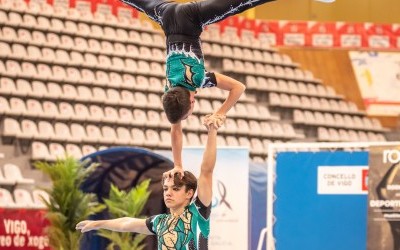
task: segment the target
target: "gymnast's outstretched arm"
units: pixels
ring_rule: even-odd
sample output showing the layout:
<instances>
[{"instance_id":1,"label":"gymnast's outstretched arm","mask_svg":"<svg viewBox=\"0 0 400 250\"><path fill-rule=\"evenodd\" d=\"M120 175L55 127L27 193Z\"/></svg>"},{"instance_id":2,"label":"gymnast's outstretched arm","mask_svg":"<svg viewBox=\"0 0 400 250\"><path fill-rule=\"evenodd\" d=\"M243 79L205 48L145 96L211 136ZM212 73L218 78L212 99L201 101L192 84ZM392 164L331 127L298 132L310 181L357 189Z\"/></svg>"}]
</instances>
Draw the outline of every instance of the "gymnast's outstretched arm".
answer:
<instances>
[{"instance_id":1,"label":"gymnast's outstretched arm","mask_svg":"<svg viewBox=\"0 0 400 250\"><path fill-rule=\"evenodd\" d=\"M82 233L94 230L103 229L119 232L132 232L150 235L154 234L147 228L145 219L140 219L128 217L123 217L121 218L105 220L99 220L95 221L91 220L85 220L80 222L76 225L76 229L81 231Z\"/></svg>"},{"instance_id":2,"label":"gymnast's outstretched arm","mask_svg":"<svg viewBox=\"0 0 400 250\"><path fill-rule=\"evenodd\" d=\"M160 13L161 9L159 8L161 4L166 3L171 1L161 0L119 0L133 7L139 11L145 13L148 17L157 22L161 24L161 15Z\"/></svg>"},{"instance_id":3,"label":"gymnast's outstretched arm","mask_svg":"<svg viewBox=\"0 0 400 250\"><path fill-rule=\"evenodd\" d=\"M199 13L201 22L203 27L210 24L218 22L228 17L245 11L249 9L268 2L274 1L276 0L205 0L196 2L199 7Z\"/></svg>"}]
</instances>

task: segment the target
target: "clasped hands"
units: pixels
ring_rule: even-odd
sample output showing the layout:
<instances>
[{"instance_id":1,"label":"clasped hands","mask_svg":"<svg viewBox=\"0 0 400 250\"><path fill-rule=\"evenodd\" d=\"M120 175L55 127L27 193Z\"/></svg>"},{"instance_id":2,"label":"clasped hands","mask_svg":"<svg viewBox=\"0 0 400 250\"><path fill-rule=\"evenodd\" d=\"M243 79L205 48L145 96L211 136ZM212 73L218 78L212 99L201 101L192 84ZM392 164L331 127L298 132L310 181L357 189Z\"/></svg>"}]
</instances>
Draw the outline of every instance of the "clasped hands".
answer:
<instances>
[{"instance_id":1,"label":"clasped hands","mask_svg":"<svg viewBox=\"0 0 400 250\"><path fill-rule=\"evenodd\" d=\"M226 119L226 117L227 116L220 114L213 113L215 114L210 114L205 116L202 123L207 129L208 131L211 127L212 126L217 130L223 125ZM177 166L175 165L173 169L164 173L163 176L163 178L173 177L175 174L175 173L179 173L180 177L182 178L184 175L184 171L182 167L183 166Z\"/></svg>"},{"instance_id":2,"label":"clasped hands","mask_svg":"<svg viewBox=\"0 0 400 250\"><path fill-rule=\"evenodd\" d=\"M219 129L224 123L226 119L226 115L219 114L213 113L215 114L210 114L205 116L203 119L203 125L208 129L211 127L209 126L214 126L215 129Z\"/></svg>"}]
</instances>

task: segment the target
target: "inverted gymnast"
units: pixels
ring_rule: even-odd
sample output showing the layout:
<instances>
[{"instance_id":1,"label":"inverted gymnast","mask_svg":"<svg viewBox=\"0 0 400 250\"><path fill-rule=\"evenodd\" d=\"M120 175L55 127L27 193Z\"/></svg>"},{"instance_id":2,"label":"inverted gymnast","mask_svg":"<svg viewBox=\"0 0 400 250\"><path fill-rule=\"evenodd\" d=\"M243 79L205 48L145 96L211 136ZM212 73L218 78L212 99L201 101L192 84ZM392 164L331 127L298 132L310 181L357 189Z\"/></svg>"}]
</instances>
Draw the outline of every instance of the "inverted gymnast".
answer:
<instances>
[{"instance_id":1,"label":"inverted gymnast","mask_svg":"<svg viewBox=\"0 0 400 250\"><path fill-rule=\"evenodd\" d=\"M150 235L157 235L158 250L208 250L208 240L210 229L210 219L212 195L212 178L216 160L216 146L217 128L212 123L207 126L208 132L208 137L205 150L203 154L203 160L200 169L200 175L198 179L191 173L186 170L183 178L178 171L172 177L164 176L162 180L164 202L166 207L170 209L170 214L161 214L142 219L128 217L106 220L99 220L97 221L87 220L80 222L76 225L76 229L84 233L93 230L104 229L121 232L132 232ZM197 197L193 198L197 188Z\"/></svg>"},{"instance_id":2,"label":"inverted gymnast","mask_svg":"<svg viewBox=\"0 0 400 250\"><path fill-rule=\"evenodd\" d=\"M181 121L191 115L194 107L194 97L197 88L216 87L229 91L229 95L219 109L205 119L211 121L215 120L220 126L224 121L227 113L237 101L246 88L241 82L217 72L210 72L205 69L200 37L203 30L206 26L220 21L230 16L240 13L257 6L275 0L206 0L181 3L165 0L120 0L144 13L161 26L166 36L167 55L166 60L166 83L162 100L163 105L167 118L171 124L171 140L174 163L174 170L183 173L181 154L182 148L182 132ZM316 0L324 2L331 2L335 0Z\"/></svg>"},{"instance_id":3,"label":"inverted gymnast","mask_svg":"<svg viewBox=\"0 0 400 250\"><path fill-rule=\"evenodd\" d=\"M191 115L194 107L196 89L216 86L221 89L229 91L229 95L219 109L207 117L207 121L214 121L219 126L224 122L226 114L237 101L246 88L241 82L219 73L206 71L204 64L204 58L201 46L200 34L207 25L212 24L256 6L274 0L207 0L195 2L181 3L164 0L121 0L144 13L161 26L166 36L167 53L166 60L166 83L162 100L164 110L171 125L171 140L174 163L172 174L177 171L183 173L181 154L182 148L182 130L181 121Z\"/></svg>"}]
</instances>

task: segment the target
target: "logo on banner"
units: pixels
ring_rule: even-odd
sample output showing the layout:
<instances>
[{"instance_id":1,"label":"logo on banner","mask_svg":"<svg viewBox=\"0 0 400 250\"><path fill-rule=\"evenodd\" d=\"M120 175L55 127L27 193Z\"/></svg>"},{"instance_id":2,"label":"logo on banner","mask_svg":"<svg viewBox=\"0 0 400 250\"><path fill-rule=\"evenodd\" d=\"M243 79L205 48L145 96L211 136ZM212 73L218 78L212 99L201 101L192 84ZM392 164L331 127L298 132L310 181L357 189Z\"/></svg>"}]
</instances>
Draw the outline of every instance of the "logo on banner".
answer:
<instances>
[{"instance_id":1,"label":"logo on banner","mask_svg":"<svg viewBox=\"0 0 400 250\"><path fill-rule=\"evenodd\" d=\"M392 149L390 150L383 150L383 163L393 163L391 164L399 163L400 161L400 150Z\"/></svg>"},{"instance_id":2,"label":"logo on banner","mask_svg":"<svg viewBox=\"0 0 400 250\"><path fill-rule=\"evenodd\" d=\"M212 203L212 207L223 206L227 207L230 210L232 210L232 208L230 204L227 200L226 198L227 196L227 192L225 184L222 181L218 180L217 183L218 197L214 196L214 200Z\"/></svg>"}]
</instances>

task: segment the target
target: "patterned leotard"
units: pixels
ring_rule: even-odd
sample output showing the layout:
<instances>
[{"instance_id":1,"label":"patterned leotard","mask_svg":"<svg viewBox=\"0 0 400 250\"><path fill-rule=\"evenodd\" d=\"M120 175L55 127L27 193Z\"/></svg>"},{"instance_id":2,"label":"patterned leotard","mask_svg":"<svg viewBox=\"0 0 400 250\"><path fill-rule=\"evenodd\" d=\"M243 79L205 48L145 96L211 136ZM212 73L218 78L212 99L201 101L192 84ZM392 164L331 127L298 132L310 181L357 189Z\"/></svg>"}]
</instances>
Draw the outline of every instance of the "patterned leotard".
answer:
<instances>
[{"instance_id":1,"label":"patterned leotard","mask_svg":"<svg viewBox=\"0 0 400 250\"><path fill-rule=\"evenodd\" d=\"M179 217L175 217L170 214L162 214L150 217L146 220L146 224L149 230L157 235L158 250L208 250L208 238L210 230L210 223L209 218L211 211L211 205L207 207L202 204L199 199L196 198L191 204L186 207L183 213Z\"/></svg>"}]
</instances>

